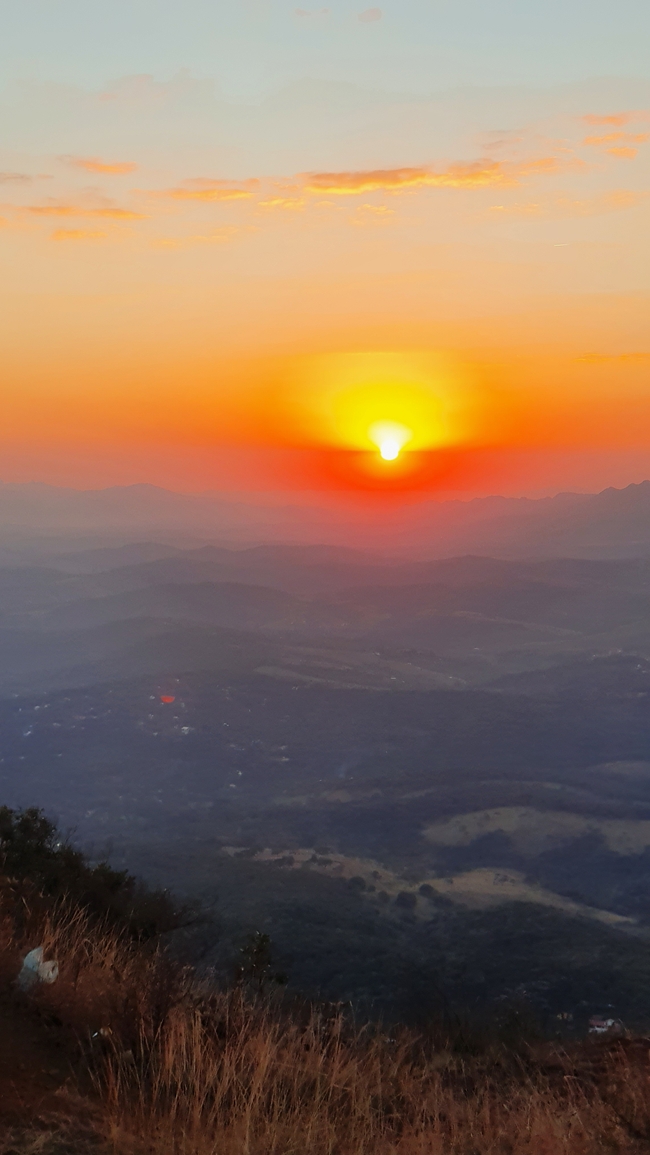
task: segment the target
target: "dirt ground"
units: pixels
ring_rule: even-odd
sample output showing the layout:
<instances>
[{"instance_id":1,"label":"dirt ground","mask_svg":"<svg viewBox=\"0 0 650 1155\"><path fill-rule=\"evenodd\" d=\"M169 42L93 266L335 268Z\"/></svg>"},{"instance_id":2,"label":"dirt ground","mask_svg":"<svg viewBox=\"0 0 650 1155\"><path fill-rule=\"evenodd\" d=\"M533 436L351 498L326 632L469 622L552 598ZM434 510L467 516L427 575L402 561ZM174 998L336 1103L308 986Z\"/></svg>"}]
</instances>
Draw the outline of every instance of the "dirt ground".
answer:
<instances>
[{"instance_id":1,"label":"dirt ground","mask_svg":"<svg viewBox=\"0 0 650 1155\"><path fill-rule=\"evenodd\" d=\"M0 989L0 1155L68 1155L79 1155L83 1152L99 1149L93 1137L93 1119L95 1112L90 1078L80 1062L77 1050L58 1022L50 1020L15 989Z\"/></svg>"}]
</instances>

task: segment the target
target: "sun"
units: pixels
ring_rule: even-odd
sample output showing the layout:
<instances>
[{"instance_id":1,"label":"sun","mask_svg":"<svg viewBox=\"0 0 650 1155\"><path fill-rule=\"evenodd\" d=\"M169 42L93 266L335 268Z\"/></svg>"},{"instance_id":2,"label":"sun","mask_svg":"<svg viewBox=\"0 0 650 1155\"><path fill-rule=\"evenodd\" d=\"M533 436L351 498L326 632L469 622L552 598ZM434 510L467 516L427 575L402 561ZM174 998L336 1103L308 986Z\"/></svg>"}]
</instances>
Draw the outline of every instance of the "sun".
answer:
<instances>
[{"instance_id":1,"label":"sun","mask_svg":"<svg viewBox=\"0 0 650 1155\"><path fill-rule=\"evenodd\" d=\"M389 461L394 460L399 456L400 448L395 439L387 438L380 443L380 455L384 460Z\"/></svg>"},{"instance_id":2,"label":"sun","mask_svg":"<svg viewBox=\"0 0 650 1155\"><path fill-rule=\"evenodd\" d=\"M413 437L413 431L401 423L388 420L384 420L373 423L368 430L368 435L371 441L378 447L381 458L388 462L396 460L404 447Z\"/></svg>"}]
</instances>

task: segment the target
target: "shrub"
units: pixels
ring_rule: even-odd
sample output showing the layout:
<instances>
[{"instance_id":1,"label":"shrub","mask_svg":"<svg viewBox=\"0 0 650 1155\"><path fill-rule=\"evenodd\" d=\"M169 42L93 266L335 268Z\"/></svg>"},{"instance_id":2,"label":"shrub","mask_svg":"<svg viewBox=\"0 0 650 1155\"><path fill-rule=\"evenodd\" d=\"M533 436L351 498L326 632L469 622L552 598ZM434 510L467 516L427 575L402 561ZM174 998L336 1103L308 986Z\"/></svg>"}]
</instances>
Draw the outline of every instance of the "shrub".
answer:
<instances>
[{"instance_id":1,"label":"shrub","mask_svg":"<svg viewBox=\"0 0 650 1155\"><path fill-rule=\"evenodd\" d=\"M271 939L268 935L258 931L253 934L249 935L239 952L240 960L235 971L236 983L256 995L262 995L268 992L274 985L284 985L287 981L287 976L282 972L273 971L273 960Z\"/></svg>"},{"instance_id":2,"label":"shrub","mask_svg":"<svg viewBox=\"0 0 650 1155\"><path fill-rule=\"evenodd\" d=\"M61 835L56 825L38 809L13 810L3 805L0 809L0 874L33 895L37 893L54 901L66 898L77 904L90 915L123 927L136 938L147 939L176 928L185 923L190 915L188 908L179 908L167 891L147 888L128 872L115 870L104 861L93 864Z\"/></svg>"}]
</instances>

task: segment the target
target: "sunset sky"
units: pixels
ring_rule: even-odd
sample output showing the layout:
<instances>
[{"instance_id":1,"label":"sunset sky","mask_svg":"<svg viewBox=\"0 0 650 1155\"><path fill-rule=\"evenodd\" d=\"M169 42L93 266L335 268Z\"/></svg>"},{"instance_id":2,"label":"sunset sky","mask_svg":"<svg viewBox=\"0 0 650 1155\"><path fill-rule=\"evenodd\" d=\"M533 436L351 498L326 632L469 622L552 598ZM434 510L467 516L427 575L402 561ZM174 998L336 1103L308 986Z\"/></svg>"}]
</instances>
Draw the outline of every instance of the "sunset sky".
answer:
<instances>
[{"instance_id":1,"label":"sunset sky","mask_svg":"<svg viewBox=\"0 0 650 1155\"><path fill-rule=\"evenodd\" d=\"M379 8L343 0L307 8L276 0L1 0L0 5L0 207L2 386L0 479L90 487L146 481L189 492L207 489L343 501L388 495L531 494L629 484L650 475L650 4L641 0L384 0Z\"/></svg>"}]
</instances>

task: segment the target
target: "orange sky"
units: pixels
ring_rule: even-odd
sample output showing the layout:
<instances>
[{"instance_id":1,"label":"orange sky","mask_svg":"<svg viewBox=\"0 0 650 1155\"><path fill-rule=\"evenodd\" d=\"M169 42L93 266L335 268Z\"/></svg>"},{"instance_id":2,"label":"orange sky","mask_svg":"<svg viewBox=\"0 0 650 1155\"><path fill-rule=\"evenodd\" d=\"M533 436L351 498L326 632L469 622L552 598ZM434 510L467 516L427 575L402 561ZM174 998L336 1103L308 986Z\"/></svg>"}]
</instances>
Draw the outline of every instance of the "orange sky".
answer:
<instances>
[{"instance_id":1,"label":"orange sky","mask_svg":"<svg viewBox=\"0 0 650 1155\"><path fill-rule=\"evenodd\" d=\"M182 489L344 495L523 493L624 484L650 475L650 83L580 81L539 90L488 88L405 95L328 82L311 94L270 95L246 105L218 96L206 83L181 73L171 82L143 76L98 85L37 83L5 89L2 100L12 126L0 163L2 410L0 480L46 480L80 487L146 481ZM408 431L395 461L383 461L371 429L389 421Z\"/></svg>"}]
</instances>

